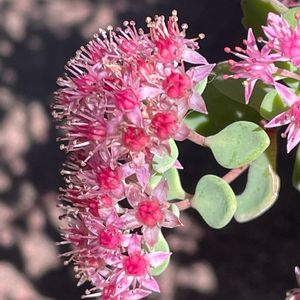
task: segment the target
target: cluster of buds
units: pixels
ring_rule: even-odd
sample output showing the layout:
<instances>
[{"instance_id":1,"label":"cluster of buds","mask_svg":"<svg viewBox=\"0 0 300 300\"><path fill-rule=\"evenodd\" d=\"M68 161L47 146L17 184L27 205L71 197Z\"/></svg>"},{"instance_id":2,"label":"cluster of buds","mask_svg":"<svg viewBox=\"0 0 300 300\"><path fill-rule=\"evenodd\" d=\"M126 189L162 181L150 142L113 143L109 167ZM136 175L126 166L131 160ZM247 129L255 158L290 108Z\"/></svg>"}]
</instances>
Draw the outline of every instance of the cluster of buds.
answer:
<instances>
[{"instance_id":1,"label":"cluster of buds","mask_svg":"<svg viewBox=\"0 0 300 300\"><path fill-rule=\"evenodd\" d=\"M62 230L62 244L72 244L73 250L63 254L67 258L66 264L73 261L79 284L90 281L94 287L87 291L83 298L100 296L102 300L141 299L153 292L160 292L156 281L151 274L151 269L161 265L171 254L167 252L156 251L155 247L162 227L172 228L181 225L179 218L173 213L167 200L169 184L163 179L155 186L150 185L150 179L156 173L152 167L153 158L170 153L170 139L181 141L189 137L190 131L182 121L190 109L206 113L205 102L195 89L195 85L209 75L214 65L208 63L205 58L196 51L199 47L196 39L186 39L187 25L178 26L177 14L175 10L166 23L163 15L145 19L149 32L145 33L142 29L137 29L134 22L124 22L124 28L101 30L87 46L81 48L65 67L67 72L58 82L60 88L55 95L55 102L53 106L53 116L59 123L58 128L64 132L64 136L57 139L61 142L61 148L68 153L68 159L62 171L67 185L61 189L60 199L65 213L62 217L68 222ZM185 63L195 65L186 72Z\"/></svg>"},{"instance_id":2,"label":"cluster of buds","mask_svg":"<svg viewBox=\"0 0 300 300\"><path fill-rule=\"evenodd\" d=\"M267 39L260 38L256 39L250 27L247 38L244 42L246 49L237 46L234 51L227 47L225 48L225 52L234 54L242 60L239 61L229 60L230 70L235 74L231 75L224 75L224 79L232 78L235 79L245 79L244 83L245 89L245 99L247 104L250 100L255 84L259 80L268 85L274 87L288 108L286 111L276 116L265 125L266 128L280 126L289 124L286 130L283 134L283 137L287 137L287 151L289 152L300 142L300 97L296 92L284 84L284 79L291 79L296 81L300 81L299 71L300 63L300 14L296 12L295 16L297 23L295 28L290 25L283 17L273 13L269 13L266 26L261 27ZM257 41L262 44L262 47L258 48ZM282 65L288 66L282 69Z\"/></svg>"}]
</instances>

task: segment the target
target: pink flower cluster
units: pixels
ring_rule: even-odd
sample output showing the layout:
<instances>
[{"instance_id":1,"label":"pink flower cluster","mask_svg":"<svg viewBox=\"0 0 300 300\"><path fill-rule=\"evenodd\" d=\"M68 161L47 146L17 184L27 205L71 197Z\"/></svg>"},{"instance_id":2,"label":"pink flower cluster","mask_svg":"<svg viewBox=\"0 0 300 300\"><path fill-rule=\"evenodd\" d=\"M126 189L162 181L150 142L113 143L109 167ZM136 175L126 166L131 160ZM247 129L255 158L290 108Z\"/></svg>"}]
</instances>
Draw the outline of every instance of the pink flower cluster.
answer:
<instances>
[{"instance_id":1,"label":"pink flower cluster","mask_svg":"<svg viewBox=\"0 0 300 300\"><path fill-rule=\"evenodd\" d=\"M258 47L256 40L251 28L248 31L248 37L244 42L246 49L236 47L234 52L226 46L225 52L234 54L242 60L239 61L229 60L230 70L235 74L231 75L224 75L224 79L232 78L235 79L245 79L244 83L245 89L245 98L247 104L250 100L255 84L259 80L266 84L274 87L281 98L289 108L284 112L275 117L266 124L265 127L274 127L289 124L283 136L288 138L287 147L289 153L300 141L300 98L298 93L285 85L285 84L277 82L286 79L292 79L300 82L299 70L300 64L300 15L296 13L295 16L297 23L295 29L282 17L273 13L269 13L266 26L261 27L267 39L258 38L258 41L263 44L261 48ZM278 62L284 62L289 68L280 68Z\"/></svg>"},{"instance_id":2,"label":"pink flower cluster","mask_svg":"<svg viewBox=\"0 0 300 300\"><path fill-rule=\"evenodd\" d=\"M190 109L206 113L205 103L194 86L209 75L214 65L208 63L204 57L197 52L198 46L197 39L186 39L187 24L179 26L176 10L166 23L161 15L146 20L149 33L135 27L135 22L124 22L125 29L108 27L107 31L101 30L87 46L81 48L66 66L67 74L57 82L61 88L56 92L53 114L64 134L60 139L62 148L68 153L68 160L64 165L62 172L65 177L66 187L61 189L60 199L65 203L61 206L66 210L64 217L68 225L62 229L63 244L72 244L73 249L63 255L70 258L65 263L74 262L80 284L88 280L95 286L83 297L101 296L101 299L128 300L141 299L153 292L158 292L159 288L150 270L160 265L170 256L169 252L154 251L162 227L171 228L182 224L177 216L172 212L170 204L167 200L168 184L163 178L153 189L149 183L155 172L151 165L154 157L170 153L169 139L181 141L189 137L189 129L183 124L183 119ZM186 72L185 62L195 65Z\"/></svg>"}]
</instances>

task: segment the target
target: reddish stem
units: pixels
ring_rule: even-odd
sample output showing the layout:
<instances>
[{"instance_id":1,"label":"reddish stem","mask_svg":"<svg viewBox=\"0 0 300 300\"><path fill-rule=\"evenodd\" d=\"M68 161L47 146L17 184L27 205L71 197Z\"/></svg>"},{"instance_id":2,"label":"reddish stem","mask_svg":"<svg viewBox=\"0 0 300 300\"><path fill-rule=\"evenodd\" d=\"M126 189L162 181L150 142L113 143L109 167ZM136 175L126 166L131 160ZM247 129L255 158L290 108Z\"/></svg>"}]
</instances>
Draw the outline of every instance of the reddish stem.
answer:
<instances>
[{"instance_id":1,"label":"reddish stem","mask_svg":"<svg viewBox=\"0 0 300 300\"><path fill-rule=\"evenodd\" d=\"M207 147L206 141L206 137L203 136L192 130L191 130L187 138L188 139L196 144L200 145L204 147Z\"/></svg>"},{"instance_id":2,"label":"reddish stem","mask_svg":"<svg viewBox=\"0 0 300 300\"><path fill-rule=\"evenodd\" d=\"M234 169L231 170L221 178L229 184L235 180L237 178L245 171L248 169L249 165L248 163L247 165ZM186 193L186 199L183 200L176 203L175 203L178 208L180 211L185 210L191 207L191 203L193 196L193 195Z\"/></svg>"}]
</instances>

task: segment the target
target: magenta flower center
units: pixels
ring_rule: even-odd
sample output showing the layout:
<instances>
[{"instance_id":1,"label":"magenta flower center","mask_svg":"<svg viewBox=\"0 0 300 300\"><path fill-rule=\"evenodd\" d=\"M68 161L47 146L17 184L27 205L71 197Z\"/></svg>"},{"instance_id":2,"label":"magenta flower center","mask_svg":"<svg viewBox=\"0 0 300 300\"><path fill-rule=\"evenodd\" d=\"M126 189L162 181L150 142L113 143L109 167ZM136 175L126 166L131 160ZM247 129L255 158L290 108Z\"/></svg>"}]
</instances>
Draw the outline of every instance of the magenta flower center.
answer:
<instances>
[{"instance_id":1,"label":"magenta flower center","mask_svg":"<svg viewBox=\"0 0 300 300\"><path fill-rule=\"evenodd\" d=\"M104 208L105 207L111 207L113 203L113 202L112 198L107 195L102 195L100 201Z\"/></svg>"},{"instance_id":2,"label":"magenta flower center","mask_svg":"<svg viewBox=\"0 0 300 300\"><path fill-rule=\"evenodd\" d=\"M110 284L105 287L104 287L102 295L102 300L111 300L115 298L114 293L115 295L116 285L114 284Z\"/></svg>"},{"instance_id":3,"label":"magenta flower center","mask_svg":"<svg viewBox=\"0 0 300 300\"><path fill-rule=\"evenodd\" d=\"M147 260L141 255L137 255L139 254L131 256L126 257L123 261L123 264L125 272L129 275L139 276L143 275L147 273L148 265L149 265Z\"/></svg>"},{"instance_id":4,"label":"magenta flower center","mask_svg":"<svg viewBox=\"0 0 300 300\"><path fill-rule=\"evenodd\" d=\"M132 151L140 151L145 148L145 146L149 143L150 139L145 133L143 129L141 128L136 128L130 127L125 130L123 137L123 142L126 147Z\"/></svg>"},{"instance_id":5,"label":"magenta flower center","mask_svg":"<svg viewBox=\"0 0 300 300\"><path fill-rule=\"evenodd\" d=\"M164 214L161 208L160 203L156 200L146 200L139 203L137 210L137 219L141 222L147 226L152 227L156 225L164 218Z\"/></svg>"},{"instance_id":6,"label":"magenta flower center","mask_svg":"<svg viewBox=\"0 0 300 300\"><path fill-rule=\"evenodd\" d=\"M172 72L165 80L163 83L163 89L164 87L166 93L170 98L177 99L181 98L185 96L188 89L192 88L192 84L190 78L185 74Z\"/></svg>"},{"instance_id":7,"label":"magenta flower center","mask_svg":"<svg viewBox=\"0 0 300 300\"><path fill-rule=\"evenodd\" d=\"M178 46L178 43L174 41L171 39L159 39L156 43L157 51L161 60L166 63L172 62L178 60L178 58L182 55L181 50Z\"/></svg>"},{"instance_id":8,"label":"magenta flower center","mask_svg":"<svg viewBox=\"0 0 300 300\"><path fill-rule=\"evenodd\" d=\"M114 170L110 168L103 168L97 175L97 180L101 188L105 189L110 190L116 189L120 184L121 183L121 179L119 173L117 169Z\"/></svg>"},{"instance_id":9,"label":"magenta flower center","mask_svg":"<svg viewBox=\"0 0 300 300\"><path fill-rule=\"evenodd\" d=\"M88 201L88 204L89 210L93 216L98 217L99 217L99 210L98 201L96 199L92 199Z\"/></svg>"},{"instance_id":10,"label":"magenta flower center","mask_svg":"<svg viewBox=\"0 0 300 300\"><path fill-rule=\"evenodd\" d=\"M128 88L118 92L115 96L116 104L119 109L123 111L131 111L135 108L138 103L138 98L136 94L134 93L132 89Z\"/></svg>"},{"instance_id":11,"label":"magenta flower center","mask_svg":"<svg viewBox=\"0 0 300 300\"><path fill-rule=\"evenodd\" d=\"M176 131L177 130L177 126L176 122L177 120L175 114L171 112L159 112L154 116L152 120L151 125L154 129L156 133L159 138L164 139L171 137Z\"/></svg>"},{"instance_id":12,"label":"magenta flower center","mask_svg":"<svg viewBox=\"0 0 300 300\"><path fill-rule=\"evenodd\" d=\"M119 231L116 228L112 227L107 227L99 233L98 238L99 244L103 247L110 249L115 249L120 246L121 235Z\"/></svg>"}]
</instances>

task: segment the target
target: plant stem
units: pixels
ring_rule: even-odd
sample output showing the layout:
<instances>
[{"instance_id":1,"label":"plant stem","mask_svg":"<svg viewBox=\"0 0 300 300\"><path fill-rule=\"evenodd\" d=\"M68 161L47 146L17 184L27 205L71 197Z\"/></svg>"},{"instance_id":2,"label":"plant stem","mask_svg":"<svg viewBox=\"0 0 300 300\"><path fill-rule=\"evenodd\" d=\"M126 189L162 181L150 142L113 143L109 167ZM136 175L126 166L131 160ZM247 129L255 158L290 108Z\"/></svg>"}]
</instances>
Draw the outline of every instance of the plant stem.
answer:
<instances>
[{"instance_id":1,"label":"plant stem","mask_svg":"<svg viewBox=\"0 0 300 300\"><path fill-rule=\"evenodd\" d=\"M277 70L275 74L277 75L286 77L295 79L299 81L300 79L300 78L299 74L297 74L293 72L283 69L277 68Z\"/></svg>"},{"instance_id":2,"label":"plant stem","mask_svg":"<svg viewBox=\"0 0 300 300\"><path fill-rule=\"evenodd\" d=\"M248 169L249 165L248 163L247 165L234 169L231 170L226 174L222 177L224 181L225 181L229 184L235 180L238 177L246 170Z\"/></svg>"},{"instance_id":3,"label":"plant stem","mask_svg":"<svg viewBox=\"0 0 300 300\"><path fill-rule=\"evenodd\" d=\"M229 184L235 180L237 178L245 171L248 169L249 165L248 163L247 165L234 169L231 170L221 178ZM193 195L186 193L186 198L183 200L175 203L176 207L177 206L180 211L185 210L191 207L191 203L193 196Z\"/></svg>"},{"instance_id":4,"label":"plant stem","mask_svg":"<svg viewBox=\"0 0 300 300\"><path fill-rule=\"evenodd\" d=\"M199 146L207 147L208 145L206 143L206 138L203 136L192 130L191 130L187 138L188 139L196 144L201 145Z\"/></svg>"}]
</instances>

